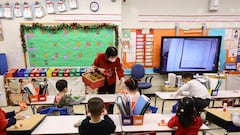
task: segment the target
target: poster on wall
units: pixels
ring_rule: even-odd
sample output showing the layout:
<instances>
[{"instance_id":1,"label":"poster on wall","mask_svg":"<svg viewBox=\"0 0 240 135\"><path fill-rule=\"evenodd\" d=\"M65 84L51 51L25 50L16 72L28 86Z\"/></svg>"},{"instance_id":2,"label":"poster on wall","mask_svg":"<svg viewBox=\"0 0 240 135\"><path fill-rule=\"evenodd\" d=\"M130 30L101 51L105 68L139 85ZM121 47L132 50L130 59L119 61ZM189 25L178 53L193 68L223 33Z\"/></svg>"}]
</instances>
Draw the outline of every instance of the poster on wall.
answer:
<instances>
[{"instance_id":1,"label":"poster on wall","mask_svg":"<svg viewBox=\"0 0 240 135\"><path fill-rule=\"evenodd\" d=\"M2 26L1 19L0 21L0 41L3 41L3 35Z\"/></svg>"},{"instance_id":2,"label":"poster on wall","mask_svg":"<svg viewBox=\"0 0 240 135\"><path fill-rule=\"evenodd\" d=\"M58 30L54 33L50 31L46 31L41 29L33 29L27 30L25 35L27 46L27 51L28 59L30 67L56 67L77 66L91 66L96 56L100 53L104 53L108 46L113 46L115 41L115 36L113 28L89 29L69 29L65 28L67 29Z\"/></svg>"}]
</instances>

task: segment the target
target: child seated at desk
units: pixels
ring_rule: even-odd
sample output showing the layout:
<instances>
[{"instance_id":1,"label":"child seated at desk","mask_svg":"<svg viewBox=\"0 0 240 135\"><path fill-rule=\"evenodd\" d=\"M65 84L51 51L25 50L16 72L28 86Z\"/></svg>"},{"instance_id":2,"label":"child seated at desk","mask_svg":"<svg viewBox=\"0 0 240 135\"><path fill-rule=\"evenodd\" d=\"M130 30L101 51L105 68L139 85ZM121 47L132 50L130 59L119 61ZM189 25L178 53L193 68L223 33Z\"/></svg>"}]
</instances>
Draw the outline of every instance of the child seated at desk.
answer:
<instances>
[{"instance_id":1,"label":"child seated at desk","mask_svg":"<svg viewBox=\"0 0 240 135\"><path fill-rule=\"evenodd\" d=\"M207 107L209 105L211 96L210 95L208 92L208 89L201 83L198 80L194 79L193 78L193 74L189 72L187 72L182 75L182 79L185 84L180 88L178 90L176 94L172 96L176 97L182 94L182 95L186 96L190 96L194 99L194 103L195 107L198 112L202 112L206 106Z\"/></svg>"},{"instance_id":2,"label":"child seated at desk","mask_svg":"<svg viewBox=\"0 0 240 135\"><path fill-rule=\"evenodd\" d=\"M99 134L104 135L109 135L115 131L116 127L116 126L113 121L107 114L107 112L105 108L104 107L104 102L101 98L97 97L92 97L94 98L89 99L88 104L88 116L81 122L75 124L75 125L73 126L78 127L80 135L95 135ZM103 118L102 116L103 114Z\"/></svg>"},{"instance_id":3,"label":"child seated at desk","mask_svg":"<svg viewBox=\"0 0 240 135\"><path fill-rule=\"evenodd\" d=\"M22 111L24 110L20 108L20 109L16 111L7 112L3 111L0 107L0 135L7 135L7 133L6 128L7 128L11 126L16 124L16 120L20 120L24 119L24 116L20 115L15 115Z\"/></svg>"},{"instance_id":4,"label":"child seated at desk","mask_svg":"<svg viewBox=\"0 0 240 135\"><path fill-rule=\"evenodd\" d=\"M132 106L134 106L134 105L137 101L137 100L140 95L140 94L137 88L138 88L138 80L137 80L133 78L129 78L129 79L125 81L125 87L126 91L125 92L130 95L132 102Z\"/></svg>"},{"instance_id":5,"label":"child seated at desk","mask_svg":"<svg viewBox=\"0 0 240 135\"><path fill-rule=\"evenodd\" d=\"M196 112L194 105L194 102L192 98L188 97L184 97L179 103L179 106L178 104L176 115L171 118L168 122L168 125L170 128L177 127L177 129L175 135L197 135L200 127L201 127L203 122L201 118Z\"/></svg>"},{"instance_id":6,"label":"child seated at desk","mask_svg":"<svg viewBox=\"0 0 240 135\"><path fill-rule=\"evenodd\" d=\"M74 100L71 96L66 94L68 90L68 84L66 80L62 79L56 82L56 89L60 92L56 95L55 100L55 105L56 105L61 108L67 108L67 113L70 114L74 114L73 107L73 105L79 104L86 98L84 97L79 97L79 99L78 100Z\"/></svg>"}]
</instances>

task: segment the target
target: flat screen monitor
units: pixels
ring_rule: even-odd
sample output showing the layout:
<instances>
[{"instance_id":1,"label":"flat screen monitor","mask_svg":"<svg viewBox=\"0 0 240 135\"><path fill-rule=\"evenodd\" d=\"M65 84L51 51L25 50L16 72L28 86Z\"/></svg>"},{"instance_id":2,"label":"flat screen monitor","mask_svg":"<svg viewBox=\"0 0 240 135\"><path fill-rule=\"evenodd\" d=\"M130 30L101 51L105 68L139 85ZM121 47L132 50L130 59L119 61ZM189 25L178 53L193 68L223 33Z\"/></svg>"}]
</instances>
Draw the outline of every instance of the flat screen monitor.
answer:
<instances>
[{"instance_id":1,"label":"flat screen monitor","mask_svg":"<svg viewBox=\"0 0 240 135\"><path fill-rule=\"evenodd\" d=\"M165 36L161 38L160 65L160 73L173 73L180 74L184 72L203 73L217 73L218 71L219 54L220 54L221 41L222 37L220 36L169 36Z\"/></svg>"}]
</instances>

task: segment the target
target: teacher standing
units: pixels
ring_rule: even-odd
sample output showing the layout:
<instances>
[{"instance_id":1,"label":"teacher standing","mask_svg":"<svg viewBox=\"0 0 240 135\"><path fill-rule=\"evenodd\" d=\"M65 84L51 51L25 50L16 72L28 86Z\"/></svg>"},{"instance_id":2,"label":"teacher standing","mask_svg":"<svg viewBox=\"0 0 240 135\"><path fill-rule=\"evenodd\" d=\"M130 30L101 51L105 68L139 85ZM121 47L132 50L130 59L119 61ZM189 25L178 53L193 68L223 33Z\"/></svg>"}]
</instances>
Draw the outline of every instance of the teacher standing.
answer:
<instances>
[{"instance_id":1,"label":"teacher standing","mask_svg":"<svg viewBox=\"0 0 240 135\"><path fill-rule=\"evenodd\" d=\"M98 94L114 94L116 90L116 73L122 85L123 83L124 85L124 73L120 59L118 56L118 52L116 48L111 46L106 49L105 53L99 54L95 59L93 65L93 69L96 70L100 71L105 77L105 81L104 86L100 87L98 90ZM110 108L107 108L108 113L112 115L113 111L114 104L110 104L109 107Z\"/></svg>"}]
</instances>

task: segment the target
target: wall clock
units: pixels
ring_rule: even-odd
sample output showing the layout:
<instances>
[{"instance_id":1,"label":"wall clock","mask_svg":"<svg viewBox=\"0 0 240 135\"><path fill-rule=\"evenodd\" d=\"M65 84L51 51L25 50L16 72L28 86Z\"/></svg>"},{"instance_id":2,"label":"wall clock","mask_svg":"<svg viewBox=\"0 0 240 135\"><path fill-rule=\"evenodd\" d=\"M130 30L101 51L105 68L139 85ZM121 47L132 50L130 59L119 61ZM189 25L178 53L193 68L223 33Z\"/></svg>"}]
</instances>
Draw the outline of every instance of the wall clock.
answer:
<instances>
[{"instance_id":1,"label":"wall clock","mask_svg":"<svg viewBox=\"0 0 240 135\"><path fill-rule=\"evenodd\" d=\"M96 12L99 10L99 3L95 1L94 1L90 3L90 7L91 11Z\"/></svg>"}]
</instances>

